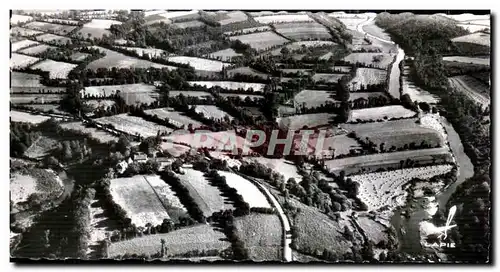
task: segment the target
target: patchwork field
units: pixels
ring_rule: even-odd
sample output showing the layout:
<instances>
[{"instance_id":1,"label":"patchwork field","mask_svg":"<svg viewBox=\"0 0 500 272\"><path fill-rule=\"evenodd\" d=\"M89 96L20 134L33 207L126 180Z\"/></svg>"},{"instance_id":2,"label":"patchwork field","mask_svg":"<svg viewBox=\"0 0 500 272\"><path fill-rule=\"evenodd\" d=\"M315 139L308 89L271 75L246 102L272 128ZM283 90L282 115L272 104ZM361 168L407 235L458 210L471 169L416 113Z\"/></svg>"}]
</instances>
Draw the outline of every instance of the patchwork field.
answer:
<instances>
[{"instance_id":1,"label":"patchwork field","mask_svg":"<svg viewBox=\"0 0 500 272\"><path fill-rule=\"evenodd\" d=\"M174 56L172 57L168 57L168 60L172 62L184 64L188 64L194 68L195 70L210 71L215 71L217 72L222 71L223 67L226 67L230 65L229 63L225 63L220 61L206 59L194 57L180 56Z\"/></svg>"},{"instance_id":2,"label":"patchwork field","mask_svg":"<svg viewBox=\"0 0 500 272\"><path fill-rule=\"evenodd\" d=\"M229 187L233 188L242 196L244 201L248 203L251 208L256 207L271 208L271 206L263 193L252 183L246 179L234 173L225 171L218 171L218 173L226 178L226 182Z\"/></svg>"},{"instance_id":3,"label":"patchwork field","mask_svg":"<svg viewBox=\"0 0 500 272\"><path fill-rule=\"evenodd\" d=\"M55 61L47 59L43 61L36 64L31 67L33 69L40 69L40 70L49 72L49 77L55 79L66 79L70 71L77 67L77 65L75 64L68 63Z\"/></svg>"},{"instance_id":4,"label":"patchwork field","mask_svg":"<svg viewBox=\"0 0 500 272\"><path fill-rule=\"evenodd\" d=\"M449 56L447 57L443 57L443 61L455 62L459 62L469 64L478 64L488 66L490 66L490 56L480 57L475 57L455 56Z\"/></svg>"},{"instance_id":5,"label":"patchwork field","mask_svg":"<svg viewBox=\"0 0 500 272\"><path fill-rule=\"evenodd\" d=\"M40 44L35 46L26 48L18 51L20 53L33 56L37 56L43 53L49 49L56 49L56 47L44 44Z\"/></svg>"},{"instance_id":6,"label":"patchwork field","mask_svg":"<svg viewBox=\"0 0 500 272\"><path fill-rule=\"evenodd\" d=\"M400 162L409 159L415 162L422 163L431 163L435 162L442 163L450 163L453 159L448 148L446 147L442 147L440 148L435 148L395 152L387 153L383 153L338 159L325 161L325 166L328 171L336 173L343 171L347 174L357 173L362 170L373 172L381 168L391 167L396 169L401 167Z\"/></svg>"},{"instance_id":7,"label":"patchwork field","mask_svg":"<svg viewBox=\"0 0 500 272\"><path fill-rule=\"evenodd\" d=\"M299 22L313 22L315 21L306 14L280 14L278 15L268 15L264 16L254 17L255 21L256 21L263 24L278 23Z\"/></svg>"},{"instance_id":8,"label":"patchwork field","mask_svg":"<svg viewBox=\"0 0 500 272\"><path fill-rule=\"evenodd\" d=\"M305 125L309 128L313 128L330 125L336 115L327 113L315 113L313 114L304 114L285 117L277 118L277 122L280 127L284 129L297 130L302 129Z\"/></svg>"},{"instance_id":9,"label":"patchwork field","mask_svg":"<svg viewBox=\"0 0 500 272\"><path fill-rule=\"evenodd\" d=\"M11 43L11 51L14 52L18 51L24 48L30 47L35 45L39 45L40 44L39 42L25 39L26 40L23 40Z\"/></svg>"},{"instance_id":10,"label":"patchwork field","mask_svg":"<svg viewBox=\"0 0 500 272\"><path fill-rule=\"evenodd\" d=\"M209 54L210 59L211 58L214 58L223 61L230 61L235 57L243 56L243 54L237 53L231 48L227 48L229 49L225 49L214 52Z\"/></svg>"},{"instance_id":11,"label":"patchwork field","mask_svg":"<svg viewBox=\"0 0 500 272\"><path fill-rule=\"evenodd\" d=\"M232 120L235 118L233 117L216 106L212 105L196 105L195 107L195 111L204 115L204 117L208 118L212 118L218 120L223 120L226 116L230 119L228 120Z\"/></svg>"},{"instance_id":12,"label":"patchwork field","mask_svg":"<svg viewBox=\"0 0 500 272\"><path fill-rule=\"evenodd\" d=\"M350 86L351 91L355 92L361 89L361 86L364 86L365 88L369 85L378 84L382 84L386 81L387 77L387 71L383 70L368 68L358 68L356 71L356 75L352 80ZM353 90L353 88L352 83L356 83Z\"/></svg>"},{"instance_id":13,"label":"patchwork field","mask_svg":"<svg viewBox=\"0 0 500 272\"><path fill-rule=\"evenodd\" d=\"M308 22L304 23L292 23L276 24L275 27L277 32L286 37L293 40L303 40L316 39L314 40L330 39L332 38L328 30L322 25L318 23L314 22Z\"/></svg>"},{"instance_id":14,"label":"patchwork field","mask_svg":"<svg viewBox=\"0 0 500 272\"><path fill-rule=\"evenodd\" d=\"M25 68L40 60L39 58L29 56L15 53L11 53L10 64L10 68L12 69L16 69L14 68L20 69Z\"/></svg>"},{"instance_id":15,"label":"patchwork field","mask_svg":"<svg viewBox=\"0 0 500 272\"><path fill-rule=\"evenodd\" d=\"M138 103L143 103L148 104L156 102L160 95L155 91L156 87L152 85L148 85L143 83L139 83L135 84L114 85L100 86L96 86L86 87L80 92L82 99L88 96L93 97L97 97L106 98L111 97L118 93L125 101L129 105L134 105Z\"/></svg>"},{"instance_id":16,"label":"patchwork field","mask_svg":"<svg viewBox=\"0 0 500 272\"><path fill-rule=\"evenodd\" d=\"M143 137L149 137L156 136L158 132L163 133L168 133L173 131L172 129L147 121L139 117L134 116L130 116L127 114L117 114L119 115L108 116L95 119L95 122L102 124L108 124L113 125L114 128L132 135L139 135Z\"/></svg>"},{"instance_id":17,"label":"patchwork field","mask_svg":"<svg viewBox=\"0 0 500 272\"><path fill-rule=\"evenodd\" d=\"M335 74L321 73L317 73L313 75L312 79L317 82L336 83L344 76L346 75L344 74ZM362 68L357 68L360 69Z\"/></svg>"},{"instance_id":18,"label":"patchwork field","mask_svg":"<svg viewBox=\"0 0 500 272\"><path fill-rule=\"evenodd\" d=\"M111 50L96 46L93 46L94 49L98 49L102 52L106 54L106 56L102 58L96 60L90 63L87 67L87 69L97 70L99 68L104 68L109 69L109 67L124 68L147 68L151 67L160 69L165 68L171 70L176 68L176 67L159 64L144 60L131 57L125 55Z\"/></svg>"},{"instance_id":19,"label":"patchwork field","mask_svg":"<svg viewBox=\"0 0 500 272\"><path fill-rule=\"evenodd\" d=\"M208 87L206 88L211 88L215 86L225 89L232 90L243 90L252 92L263 92L265 85L266 84L258 83L235 82L229 81L188 81L189 86L193 86L198 85Z\"/></svg>"},{"instance_id":20,"label":"patchwork field","mask_svg":"<svg viewBox=\"0 0 500 272\"><path fill-rule=\"evenodd\" d=\"M215 212L222 210L230 209L234 209L233 205L226 199L228 198L222 196L222 194L216 186L211 185L209 181L205 177L203 172L199 171L189 168L183 168L185 174L177 175L183 185L188 189L189 193L193 198L203 213L205 217L209 217Z\"/></svg>"},{"instance_id":21,"label":"patchwork field","mask_svg":"<svg viewBox=\"0 0 500 272\"><path fill-rule=\"evenodd\" d=\"M244 157L243 160L249 163L256 162L261 164L284 176L285 181L288 181L288 179L293 178L298 182L302 181L302 176L297 172L297 168L293 162L282 159L274 159L262 157Z\"/></svg>"},{"instance_id":22,"label":"patchwork field","mask_svg":"<svg viewBox=\"0 0 500 272\"><path fill-rule=\"evenodd\" d=\"M73 130L85 133L89 133L93 139L94 139L102 143L118 142L119 138L103 130L91 127L87 127L83 124L80 122L70 122L66 123L63 123L59 124L60 127L67 130Z\"/></svg>"},{"instance_id":23,"label":"patchwork field","mask_svg":"<svg viewBox=\"0 0 500 272\"><path fill-rule=\"evenodd\" d=\"M153 116L155 115L163 119L168 119L171 124L177 127L182 128L185 126L186 128L191 124L193 128L198 128L202 126L203 125L202 123L192 119L189 117L180 112L172 111L171 111L166 108L155 108L157 109L145 110L145 113Z\"/></svg>"},{"instance_id":24,"label":"patchwork field","mask_svg":"<svg viewBox=\"0 0 500 272\"><path fill-rule=\"evenodd\" d=\"M376 211L385 207L392 209L398 206L402 206L406 201L406 197L407 193L403 188L406 183L415 178L428 179L434 176L444 174L452 170L452 165L436 165L432 166L404 169L359 175L349 176L347 177L360 184L358 198L368 206L368 210L372 210Z\"/></svg>"},{"instance_id":25,"label":"patchwork field","mask_svg":"<svg viewBox=\"0 0 500 272\"><path fill-rule=\"evenodd\" d=\"M322 105L325 105L329 103L334 103L339 102L334 98L336 93L331 91L317 90L302 90L301 92L297 93L293 99L294 99L297 106L302 107L309 108L318 107Z\"/></svg>"},{"instance_id":26,"label":"patchwork field","mask_svg":"<svg viewBox=\"0 0 500 272\"><path fill-rule=\"evenodd\" d=\"M77 26L64 25L51 23L35 21L24 25L24 27L35 30L46 32L54 33L60 35L64 35L69 34L69 33L77 28Z\"/></svg>"},{"instance_id":27,"label":"patchwork field","mask_svg":"<svg viewBox=\"0 0 500 272\"><path fill-rule=\"evenodd\" d=\"M66 45L68 42L71 43L71 39L63 36L60 36L52 34L42 34L44 35L40 35L36 36L36 40L38 41L50 43L53 43L61 45Z\"/></svg>"},{"instance_id":28,"label":"patchwork field","mask_svg":"<svg viewBox=\"0 0 500 272\"><path fill-rule=\"evenodd\" d=\"M160 239L165 240L168 250L168 256L184 254L196 250L200 251L217 250L222 251L231 246L230 242L226 241L226 236L222 232L215 230L212 226L203 224L196 226L185 228L164 234L149 235L134 239L117 242L110 245L109 250L109 257L114 258L126 254L143 254L150 255L157 254L161 248Z\"/></svg>"},{"instance_id":29,"label":"patchwork field","mask_svg":"<svg viewBox=\"0 0 500 272\"><path fill-rule=\"evenodd\" d=\"M270 214L259 214L253 213L246 216L240 217L235 220L236 233L243 242L248 250L250 258L255 261L280 261L282 258L281 252L282 236L282 227L278 216Z\"/></svg>"},{"instance_id":30,"label":"patchwork field","mask_svg":"<svg viewBox=\"0 0 500 272\"><path fill-rule=\"evenodd\" d=\"M391 105L393 106L376 107L372 108L358 109L352 110L350 115L349 122L355 122L359 119L364 121L371 120L385 119L385 117L389 118L408 118L413 117L416 113L408 109L407 109L400 105Z\"/></svg>"},{"instance_id":31,"label":"patchwork field","mask_svg":"<svg viewBox=\"0 0 500 272\"><path fill-rule=\"evenodd\" d=\"M288 42L288 40L270 31L262 32L242 35L229 37L230 40L239 40L245 44L249 44L253 48L258 51L266 50L274 46L280 45L284 44Z\"/></svg>"},{"instance_id":32,"label":"patchwork field","mask_svg":"<svg viewBox=\"0 0 500 272\"><path fill-rule=\"evenodd\" d=\"M36 124L41 123L50 119L51 118L47 116L35 115L23 112L12 110L10 112L10 121L13 122L22 122Z\"/></svg>"},{"instance_id":33,"label":"patchwork field","mask_svg":"<svg viewBox=\"0 0 500 272\"><path fill-rule=\"evenodd\" d=\"M367 65L372 65L375 67L379 68L384 69L388 68L389 64L394 60L395 54L377 53L352 53L347 56L343 59L346 61L353 64L360 63Z\"/></svg>"}]
</instances>

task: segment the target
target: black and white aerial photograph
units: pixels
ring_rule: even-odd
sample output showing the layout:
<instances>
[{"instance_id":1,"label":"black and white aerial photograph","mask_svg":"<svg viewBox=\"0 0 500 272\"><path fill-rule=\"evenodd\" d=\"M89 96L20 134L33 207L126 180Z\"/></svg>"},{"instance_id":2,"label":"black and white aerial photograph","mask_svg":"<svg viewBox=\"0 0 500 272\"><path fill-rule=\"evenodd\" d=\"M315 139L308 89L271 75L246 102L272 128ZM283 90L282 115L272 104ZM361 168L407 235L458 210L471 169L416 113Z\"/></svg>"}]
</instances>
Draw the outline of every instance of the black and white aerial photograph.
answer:
<instances>
[{"instance_id":1,"label":"black and white aerial photograph","mask_svg":"<svg viewBox=\"0 0 500 272\"><path fill-rule=\"evenodd\" d=\"M492 264L492 171L491 10L294 10L284 9L96 9L10 10L9 176L10 216L10 262L59 261L125 263L129 262L171 264L264 263L279 264L408 264Z\"/></svg>"}]
</instances>

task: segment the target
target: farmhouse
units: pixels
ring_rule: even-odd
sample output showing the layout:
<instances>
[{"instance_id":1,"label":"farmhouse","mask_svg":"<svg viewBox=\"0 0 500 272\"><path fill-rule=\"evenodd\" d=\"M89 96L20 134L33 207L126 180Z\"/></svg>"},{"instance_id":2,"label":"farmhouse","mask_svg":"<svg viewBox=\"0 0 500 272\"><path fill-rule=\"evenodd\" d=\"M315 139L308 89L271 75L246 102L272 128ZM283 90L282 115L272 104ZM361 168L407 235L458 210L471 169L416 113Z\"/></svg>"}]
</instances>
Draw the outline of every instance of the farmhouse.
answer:
<instances>
[{"instance_id":1,"label":"farmhouse","mask_svg":"<svg viewBox=\"0 0 500 272\"><path fill-rule=\"evenodd\" d=\"M123 174L127 168L128 167L128 163L124 160L120 162L116 165L116 171L121 174Z\"/></svg>"},{"instance_id":2,"label":"farmhouse","mask_svg":"<svg viewBox=\"0 0 500 272\"><path fill-rule=\"evenodd\" d=\"M147 155L142 152L138 152L134 154L133 155L133 161L140 163L144 163L148 161Z\"/></svg>"}]
</instances>

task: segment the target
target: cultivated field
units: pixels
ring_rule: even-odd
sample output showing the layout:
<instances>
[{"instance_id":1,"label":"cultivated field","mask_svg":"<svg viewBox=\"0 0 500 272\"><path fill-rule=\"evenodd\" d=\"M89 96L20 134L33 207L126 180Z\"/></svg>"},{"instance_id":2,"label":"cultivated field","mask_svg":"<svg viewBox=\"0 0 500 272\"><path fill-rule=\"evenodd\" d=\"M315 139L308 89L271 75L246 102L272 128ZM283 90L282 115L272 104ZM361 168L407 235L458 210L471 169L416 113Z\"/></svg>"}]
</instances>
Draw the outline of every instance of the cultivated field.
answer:
<instances>
[{"instance_id":1,"label":"cultivated field","mask_svg":"<svg viewBox=\"0 0 500 272\"><path fill-rule=\"evenodd\" d=\"M39 58L29 56L15 53L13 53L11 54L10 63L10 68L13 69L15 68L20 69L25 68L40 60Z\"/></svg>"},{"instance_id":2,"label":"cultivated field","mask_svg":"<svg viewBox=\"0 0 500 272\"><path fill-rule=\"evenodd\" d=\"M36 124L41 123L50 119L51 118L47 116L35 115L23 112L12 110L10 112L10 121L13 122L22 122Z\"/></svg>"},{"instance_id":3,"label":"cultivated field","mask_svg":"<svg viewBox=\"0 0 500 272\"><path fill-rule=\"evenodd\" d=\"M40 44L35 46L26 48L18 51L20 53L33 56L37 56L43 53L49 49L56 49L56 47L44 44Z\"/></svg>"},{"instance_id":4,"label":"cultivated field","mask_svg":"<svg viewBox=\"0 0 500 272\"><path fill-rule=\"evenodd\" d=\"M244 243L249 253L249 257L254 261L280 261L282 258L281 252L282 236L282 227L278 216L271 214L261 214L253 213L246 216L240 217L235 220L236 233Z\"/></svg>"},{"instance_id":5,"label":"cultivated field","mask_svg":"<svg viewBox=\"0 0 500 272\"><path fill-rule=\"evenodd\" d=\"M234 173L225 171L218 171L218 173L226 178L226 182L229 187L233 188L242 196L244 201L248 203L251 208L256 207L271 208L270 204L263 193L252 183L246 179Z\"/></svg>"},{"instance_id":6,"label":"cultivated field","mask_svg":"<svg viewBox=\"0 0 500 272\"><path fill-rule=\"evenodd\" d=\"M76 26L64 25L51 23L35 21L24 25L24 27L35 30L46 32L54 33L60 35L64 35L68 34L72 31L78 27Z\"/></svg>"},{"instance_id":7,"label":"cultivated field","mask_svg":"<svg viewBox=\"0 0 500 272\"><path fill-rule=\"evenodd\" d=\"M317 90L302 90L301 92L297 93L293 99L294 99L297 106L302 107L309 108L316 107L330 103L339 102L334 98L336 93L331 91Z\"/></svg>"},{"instance_id":8,"label":"cultivated field","mask_svg":"<svg viewBox=\"0 0 500 272\"><path fill-rule=\"evenodd\" d=\"M59 124L60 127L64 129L77 131L90 134L92 138L102 143L118 142L119 138L103 130L91 127L87 127L83 124L80 122L71 122L67 123L63 123Z\"/></svg>"},{"instance_id":9,"label":"cultivated field","mask_svg":"<svg viewBox=\"0 0 500 272\"><path fill-rule=\"evenodd\" d=\"M68 63L55 61L47 59L43 61L38 63L31 67L33 69L40 69L40 70L49 72L49 77L55 79L66 79L70 71L77 67L77 65L75 64Z\"/></svg>"},{"instance_id":10,"label":"cultivated field","mask_svg":"<svg viewBox=\"0 0 500 272\"><path fill-rule=\"evenodd\" d=\"M256 21L263 24L278 23L299 22L314 22L314 20L307 15L305 14L282 14L280 15L268 15L264 16L254 17L255 21Z\"/></svg>"},{"instance_id":11,"label":"cultivated field","mask_svg":"<svg viewBox=\"0 0 500 272\"><path fill-rule=\"evenodd\" d=\"M66 45L68 42L71 43L71 39L63 36L60 36L52 34L44 34L35 37L37 41L45 42L49 43L53 43L62 45Z\"/></svg>"},{"instance_id":12,"label":"cultivated field","mask_svg":"<svg viewBox=\"0 0 500 272\"><path fill-rule=\"evenodd\" d=\"M248 28L232 31L224 32L225 35L229 36L240 35L249 33L254 32L260 32L267 31L271 30L271 27L267 25L263 26L260 26L256 27Z\"/></svg>"},{"instance_id":13,"label":"cultivated field","mask_svg":"<svg viewBox=\"0 0 500 272\"><path fill-rule=\"evenodd\" d=\"M321 73L317 73L312 76L312 79L317 82L336 83L344 76L346 75L344 74L335 74ZM360 69L362 68L357 68Z\"/></svg>"},{"instance_id":14,"label":"cultivated field","mask_svg":"<svg viewBox=\"0 0 500 272\"><path fill-rule=\"evenodd\" d=\"M161 249L160 239L164 239L168 248L167 252L168 256L184 254L196 250L200 251L217 250L223 251L231 246L223 232L215 230L212 226L203 224L196 226L185 228L164 234L149 235L138 238L123 241L111 244L109 248L109 258L115 258L125 254L143 254L150 255L157 254Z\"/></svg>"},{"instance_id":15,"label":"cultivated field","mask_svg":"<svg viewBox=\"0 0 500 272\"><path fill-rule=\"evenodd\" d=\"M353 64L360 63L367 65L372 65L377 68L386 69L393 60L394 60L395 54L377 53L352 53L347 56L343 59L346 61Z\"/></svg>"},{"instance_id":16,"label":"cultivated field","mask_svg":"<svg viewBox=\"0 0 500 272\"><path fill-rule=\"evenodd\" d=\"M363 169L372 172L381 168L385 168L389 167L396 168L400 168L400 162L408 159L420 163L431 163L435 162L442 163L450 163L452 159L449 149L445 146L440 148L435 148L405 151L392 152L388 153L383 153L338 159L325 161L325 167L331 172L337 172L344 171L348 174L356 173Z\"/></svg>"},{"instance_id":17,"label":"cultivated field","mask_svg":"<svg viewBox=\"0 0 500 272\"><path fill-rule=\"evenodd\" d=\"M309 128L313 128L325 126L329 125L333 120L336 114L322 113L314 113L312 114L304 114L285 117L277 118L277 121L280 127L284 129L297 130L302 129L305 125Z\"/></svg>"},{"instance_id":18,"label":"cultivated field","mask_svg":"<svg viewBox=\"0 0 500 272\"><path fill-rule=\"evenodd\" d=\"M393 105L391 106L387 106L370 108L360 109L351 110L350 117L348 121L351 122L355 122L359 119L365 121L372 120L385 119L385 117L389 118L408 118L413 117L416 113L408 109L407 109L400 105Z\"/></svg>"},{"instance_id":19,"label":"cultivated field","mask_svg":"<svg viewBox=\"0 0 500 272\"><path fill-rule=\"evenodd\" d=\"M49 155L52 150L57 146L58 142L57 140L49 137L43 136L41 136L33 142L31 146L30 145L24 154L27 157L33 159L41 159L46 156Z\"/></svg>"},{"instance_id":20,"label":"cultivated field","mask_svg":"<svg viewBox=\"0 0 500 272\"><path fill-rule=\"evenodd\" d=\"M29 40L25 39L27 40L23 40L11 43L11 48L12 52L15 52L20 50L24 48L30 47L35 45L39 45L40 43L36 41Z\"/></svg>"},{"instance_id":21,"label":"cultivated field","mask_svg":"<svg viewBox=\"0 0 500 272\"><path fill-rule=\"evenodd\" d=\"M173 57L168 57L168 60L172 62L184 64L188 64L194 68L195 70L208 71L213 71L217 72L222 71L223 67L231 66L230 65L230 64L219 61L200 58L195 57L179 56L171 56Z\"/></svg>"},{"instance_id":22,"label":"cultivated field","mask_svg":"<svg viewBox=\"0 0 500 272\"><path fill-rule=\"evenodd\" d=\"M453 88L462 92L478 103L484 106L488 106L490 103L490 88L489 86L470 76L465 75L461 76L457 76L448 78L450 84Z\"/></svg>"},{"instance_id":23,"label":"cultivated field","mask_svg":"<svg viewBox=\"0 0 500 272\"><path fill-rule=\"evenodd\" d=\"M478 64L488 66L490 66L490 56L482 57L474 57L456 56L451 56L447 57L443 57L443 61L458 62L469 64Z\"/></svg>"},{"instance_id":24,"label":"cultivated field","mask_svg":"<svg viewBox=\"0 0 500 272\"><path fill-rule=\"evenodd\" d=\"M166 210L167 204L162 202L162 200L156 195L154 190L148 181L159 177L156 176L150 176L136 175L134 177L113 179L110 182L110 191L113 197L113 201L124 209L129 217L136 226L144 226L149 223L150 223L154 226L161 224L164 219L168 219L170 218ZM177 198L172 192L170 196L174 196L178 205L180 204ZM164 186L165 187L169 188L169 185L163 182ZM175 203L167 203L173 205Z\"/></svg>"},{"instance_id":25,"label":"cultivated field","mask_svg":"<svg viewBox=\"0 0 500 272\"><path fill-rule=\"evenodd\" d=\"M489 47L491 42L490 34L486 34L481 32L478 32L474 33L458 37L451 39L452 42L469 43L476 44Z\"/></svg>"},{"instance_id":26,"label":"cultivated field","mask_svg":"<svg viewBox=\"0 0 500 272\"><path fill-rule=\"evenodd\" d=\"M289 180L287 179L294 178L298 182L302 181L302 176L297 172L297 168L293 162L282 159L274 159L262 157L245 157L243 160L249 163L256 162L261 164L271 169L275 172L284 176L285 182Z\"/></svg>"},{"instance_id":27,"label":"cultivated field","mask_svg":"<svg viewBox=\"0 0 500 272\"><path fill-rule=\"evenodd\" d=\"M209 217L215 212L217 212L221 210L232 209L234 208L232 204L224 197L217 187L212 185L205 177L203 172L199 171L189 168L183 168L184 174L176 176L181 180L181 182L188 190L191 196L195 201L203 213L205 217Z\"/></svg>"},{"instance_id":28,"label":"cultivated field","mask_svg":"<svg viewBox=\"0 0 500 272\"><path fill-rule=\"evenodd\" d=\"M314 22L307 22L303 23L292 23L276 24L275 27L277 32L290 39L295 40L307 40L312 39L319 40L330 39L332 38L328 30L322 25L318 23Z\"/></svg>"},{"instance_id":29,"label":"cultivated field","mask_svg":"<svg viewBox=\"0 0 500 272\"><path fill-rule=\"evenodd\" d=\"M250 46L258 51L269 49L271 47L284 44L288 42L288 40L270 31L266 31L268 32L263 32L233 36L228 39L233 40L239 40L245 44L249 44Z\"/></svg>"},{"instance_id":30,"label":"cultivated field","mask_svg":"<svg viewBox=\"0 0 500 272\"><path fill-rule=\"evenodd\" d=\"M40 104L46 103L50 103L62 100L64 95L62 94L47 94L29 93L25 93L23 94L14 94L10 96L10 102L14 104L27 104L42 103Z\"/></svg>"},{"instance_id":31,"label":"cultivated field","mask_svg":"<svg viewBox=\"0 0 500 272\"><path fill-rule=\"evenodd\" d=\"M10 19L10 23L13 24L17 24L27 22L33 20L33 17L25 15L13 14L12 14Z\"/></svg>"},{"instance_id":32,"label":"cultivated field","mask_svg":"<svg viewBox=\"0 0 500 272\"><path fill-rule=\"evenodd\" d=\"M149 137L156 136L158 132L163 133L168 133L173 131L173 130L164 126L153 123L145 120L139 117L134 116L130 116L127 114L117 114L119 115L108 116L95 119L96 122L102 124L108 124L113 125L114 128L132 135L139 135L143 137Z\"/></svg>"},{"instance_id":33,"label":"cultivated field","mask_svg":"<svg viewBox=\"0 0 500 272\"><path fill-rule=\"evenodd\" d=\"M257 92L263 92L265 85L266 84L258 83L235 82L229 81L188 81L189 86L193 86L198 85L208 87L206 88L211 88L215 86L225 89L232 90L241 90Z\"/></svg>"},{"instance_id":34,"label":"cultivated field","mask_svg":"<svg viewBox=\"0 0 500 272\"><path fill-rule=\"evenodd\" d=\"M225 49L214 52L209 54L210 59L211 58L214 58L223 61L231 61L232 58L240 56L243 56L243 54L237 53L231 48L227 48L229 49Z\"/></svg>"},{"instance_id":35,"label":"cultivated field","mask_svg":"<svg viewBox=\"0 0 500 272\"><path fill-rule=\"evenodd\" d=\"M109 69L109 67L116 67L117 69L124 68L159 68L157 69L166 68L170 70L176 69L176 67L159 64L144 60L131 57L125 55L111 50L96 46L93 46L94 49L98 49L106 54L106 56L90 63L87 67L87 69L97 70L98 68L102 68Z\"/></svg>"},{"instance_id":36,"label":"cultivated field","mask_svg":"<svg viewBox=\"0 0 500 272\"><path fill-rule=\"evenodd\" d=\"M29 29L22 27L14 27L10 29L10 35L31 36L34 35L42 34L43 32L35 30Z\"/></svg>"},{"instance_id":37,"label":"cultivated field","mask_svg":"<svg viewBox=\"0 0 500 272\"><path fill-rule=\"evenodd\" d=\"M358 197L368 206L368 210L372 210L376 211L384 207L392 209L398 206L402 206L406 201L406 196L407 194L403 188L406 183L415 178L428 179L434 176L444 174L452 170L452 165L436 165L432 166L405 169L358 175L348 176L354 181L360 184Z\"/></svg>"},{"instance_id":38,"label":"cultivated field","mask_svg":"<svg viewBox=\"0 0 500 272\"><path fill-rule=\"evenodd\" d=\"M350 86L351 91L355 92L361 89L361 86L364 86L365 88L369 85L376 84L380 84L384 83L387 77L387 71L383 70L368 68L358 68L356 71L356 75L352 80ZM354 84L355 82L354 87L353 86L353 82Z\"/></svg>"},{"instance_id":39,"label":"cultivated field","mask_svg":"<svg viewBox=\"0 0 500 272\"><path fill-rule=\"evenodd\" d=\"M249 67L239 67L229 70L227 70L227 73L229 77L232 77L237 74L248 75L252 76L256 76L263 79L267 79L269 76L269 75L258 71Z\"/></svg>"},{"instance_id":40,"label":"cultivated field","mask_svg":"<svg viewBox=\"0 0 500 272\"><path fill-rule=\"evenodd\" d=\"M183 128L184 127L186 128L191 124L193 128L198 128L204 125L200 122L196 121L180 112L172 111L168 110L168 108L155 108L157 109L145 110L146 114L154 116L155 115L163 119L168 119L170 124L171 124L179 128Z\"/></svg>"},{"instance_id":41,"label":"cultivated field","mask_svg":"<svg viewBox=\"0 0 500 272\"><path fill-rule=\"evenodd\" d=\"M138 103L143 103L148 104L156 102L159 96L159 94L155 91L156 87L152 85L148 85L143 83L139 83L135 84L114 85L100 86L95 86L85 87L80 93L82 98L87 97L85 96L107 98L113 96L119 92L119 94L125 101L129 105L134 105Z\"/></svg>"},{"instance_id":42,"label":"cultivated field","mask_svg":"<svg viewBox=\"0 0 500 272\"><path fill-rule=\"evenodd\" d=\"M63 192L63 185L62 180L58 177L56 173L49 169L32 168L24 171L11 173L10 178L10 198L15 204L27 201L30 195L35 193L39 195L41 200L46 200L57 197Z\"/></svg>"},{"instance_id":43,"label":"cultivated field","mask_svg":"<svg viewBox=\"0 0 500 272\"><path fill-rule=\"evenodd\" d=\"M219 132L201 132L173 135L163 137L163 141L169 141L175 143L181 143L196 149L205 147L219 149L219 151L233 151L235 147L243 148L245 146L252 146L245 139L241 137L236 135L234 131L221 131ZM162 149L168 149L173 144L165 142L162 145Z\"/></svg>"},{"instance_id":44,"label":"cultivated field","mask_svg":"<svg viewBox=\"0 0 500 272\"><path fill-rule=\"evenodd\" d=\"M204 117L208 118L212 118L218 120L224 120L226 116L230 119L228 120L232 120L235 118L233 117L216 106L212 105L196 105L195 107L195 111L204 115Z\"/></svg>"}]
</instances>

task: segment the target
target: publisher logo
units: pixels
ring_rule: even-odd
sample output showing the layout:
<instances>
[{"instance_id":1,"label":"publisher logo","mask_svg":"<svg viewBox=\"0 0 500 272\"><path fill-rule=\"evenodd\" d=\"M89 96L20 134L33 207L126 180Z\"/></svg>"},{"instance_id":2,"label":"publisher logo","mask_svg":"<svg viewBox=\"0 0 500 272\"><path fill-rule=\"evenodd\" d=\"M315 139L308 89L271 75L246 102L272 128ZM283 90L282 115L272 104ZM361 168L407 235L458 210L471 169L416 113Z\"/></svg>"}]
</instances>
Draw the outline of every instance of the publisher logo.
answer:
<instances>
[{"instance_id":1,"label":"publisher logo","mask_svg":"<svg viewBox=\"0 0 500 272\"><path fill-rule=\"evenodd\" d=\"M449 242L447 238L448 238L447 233L448 235L447 231L457 226L455 225L450 225L455 215L456 211L456 206L450 207L450 209L445 226L436 228L434 233L428 235L426 239L424 240L423 245L424 247L437 248L455 248L455 242Z\"/></svg>"}]
</instances>

